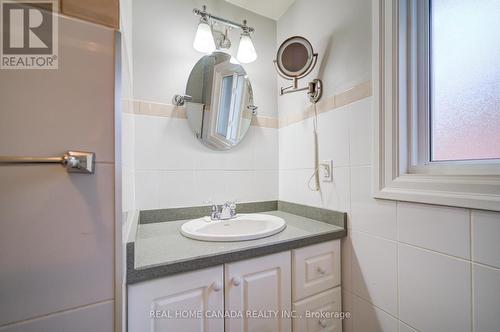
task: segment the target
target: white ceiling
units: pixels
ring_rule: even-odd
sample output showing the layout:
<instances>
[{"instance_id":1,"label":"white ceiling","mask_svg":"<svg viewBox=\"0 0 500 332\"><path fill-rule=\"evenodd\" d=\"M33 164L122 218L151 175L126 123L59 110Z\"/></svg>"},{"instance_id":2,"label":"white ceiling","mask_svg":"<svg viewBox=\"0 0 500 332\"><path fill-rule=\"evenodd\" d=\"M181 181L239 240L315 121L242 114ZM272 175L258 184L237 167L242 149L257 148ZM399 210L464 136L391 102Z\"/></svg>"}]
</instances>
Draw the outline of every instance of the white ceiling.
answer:
<instances>
[{"instance_id":1,"label":"white ceiling","mask_svg":"<svg viewBox=\"0 0 500 332\"><path fill-rule=\"evenodd\" d=\"M295 0L225 0L225 1L248 10L256 13L263 16L276 20L280 18L282 14L286 11Z\"/></svg>"}]
</instances>

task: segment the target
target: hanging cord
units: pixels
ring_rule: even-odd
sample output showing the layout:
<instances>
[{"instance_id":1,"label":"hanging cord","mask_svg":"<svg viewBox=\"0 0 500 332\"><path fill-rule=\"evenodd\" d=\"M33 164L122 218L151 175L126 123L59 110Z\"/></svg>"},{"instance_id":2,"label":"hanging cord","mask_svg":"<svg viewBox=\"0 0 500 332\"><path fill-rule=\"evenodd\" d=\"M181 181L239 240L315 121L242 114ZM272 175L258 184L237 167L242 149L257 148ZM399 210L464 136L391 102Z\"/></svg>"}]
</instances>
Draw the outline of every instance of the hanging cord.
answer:
<instances>
[{"instance_id":1,"label":"hanging cord","mask_svg":"<svg viewBox=\"0 0 500 332\"><path fill-rule=\"evenodd\" d=\"M319 157L318 136L318 132L317 128L318 116L316 105L316 103L313 103L314 114L313 121L313 125L314 131L313 129L314 145L314 170L307 183L308 187L311 191L320 191L319 166ZM311 182L314 177L314 187L311 187Z\"/></svg>"}]
</instances>

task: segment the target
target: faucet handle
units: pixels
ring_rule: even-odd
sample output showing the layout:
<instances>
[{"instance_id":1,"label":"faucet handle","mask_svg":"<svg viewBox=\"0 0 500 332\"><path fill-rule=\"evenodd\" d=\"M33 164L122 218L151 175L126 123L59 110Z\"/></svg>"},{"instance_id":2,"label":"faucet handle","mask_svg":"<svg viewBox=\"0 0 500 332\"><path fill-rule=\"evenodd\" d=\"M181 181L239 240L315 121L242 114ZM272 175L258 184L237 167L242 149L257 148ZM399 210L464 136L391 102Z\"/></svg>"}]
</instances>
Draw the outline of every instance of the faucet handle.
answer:
<instances>
[{"instance_id":1,"label":"faucet handle","mask_svg":"<svg viewBox=\"0 0 500 332\"><path fill-rule=\"evenodd\" d=\"M237 204L236 205L237 200L233 200L235 201L230 201L226 202L226 205L229 207L230 211L230 215L231 217L235 217L236 216L236 212Z\"/></svg>"},{"instance_id":2,"label":"faucet handle","mask_svg":"<svg viewBox=\"0 0 500 332\"><path fill-rule=\"evenodd\" d=\"M211 212L210 216L211 220L218 220L220 217L220 213L218 205L214 203L214 202L210 200L207 200L203 202L206 204L210 204L211 206Z\"/></svg>"}]
</instances>

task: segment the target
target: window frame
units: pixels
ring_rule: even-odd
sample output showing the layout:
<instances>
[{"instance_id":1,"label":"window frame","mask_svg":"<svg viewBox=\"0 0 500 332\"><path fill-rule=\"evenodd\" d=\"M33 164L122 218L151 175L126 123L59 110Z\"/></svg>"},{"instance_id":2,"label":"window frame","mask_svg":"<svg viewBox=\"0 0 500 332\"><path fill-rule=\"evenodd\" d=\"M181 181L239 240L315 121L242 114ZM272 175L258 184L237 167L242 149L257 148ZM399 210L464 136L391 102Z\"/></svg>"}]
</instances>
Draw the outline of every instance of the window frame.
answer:
<instances>
[{"instance_id":1,"label":"window frame","mask_svg":"<svg viewBox=\"0 0 500 332\"><path fill-rule=\"evenodd\" d=\"M430 0L372 0L373 16L373 63L372 68L373 88L374 136L374 179L373 187L374 197L379 198L500 211L500 160L431 161L430 148L430 17Z\"/></svg>"}]
</instances>

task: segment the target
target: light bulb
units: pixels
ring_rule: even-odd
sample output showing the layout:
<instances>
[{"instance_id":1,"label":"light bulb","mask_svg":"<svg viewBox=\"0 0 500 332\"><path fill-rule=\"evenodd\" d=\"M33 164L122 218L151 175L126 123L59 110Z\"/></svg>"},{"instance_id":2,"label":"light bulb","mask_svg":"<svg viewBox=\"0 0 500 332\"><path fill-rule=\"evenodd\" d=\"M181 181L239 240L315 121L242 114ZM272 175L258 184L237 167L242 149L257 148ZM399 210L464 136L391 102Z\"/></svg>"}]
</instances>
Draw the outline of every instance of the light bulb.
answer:
<instances>
[{"instance_id":1,"label":"light bulb","mask_svg":"<svg viewBox=\"0 0 500 332\"><path fill-rule=\"evenodd\" d=\"M255 61L257 58L257 54L249 33L248 33L243 32L241 36L237 52L237 58L239 62L244 63L249 63Z\"/></svg>"},{"instance_id":2,"label":"light bulb","mask_svg":"<svg viewBox=\"0 0 500 332\"><path fill-rule=\"evenodd\" d=\"M195 37L193 44L193 47L198 51L204 53L210 53L216 50L215 42L212 33L211 29L209 25L206 21L200 20Z\"/></svg>"}]
</instances>

